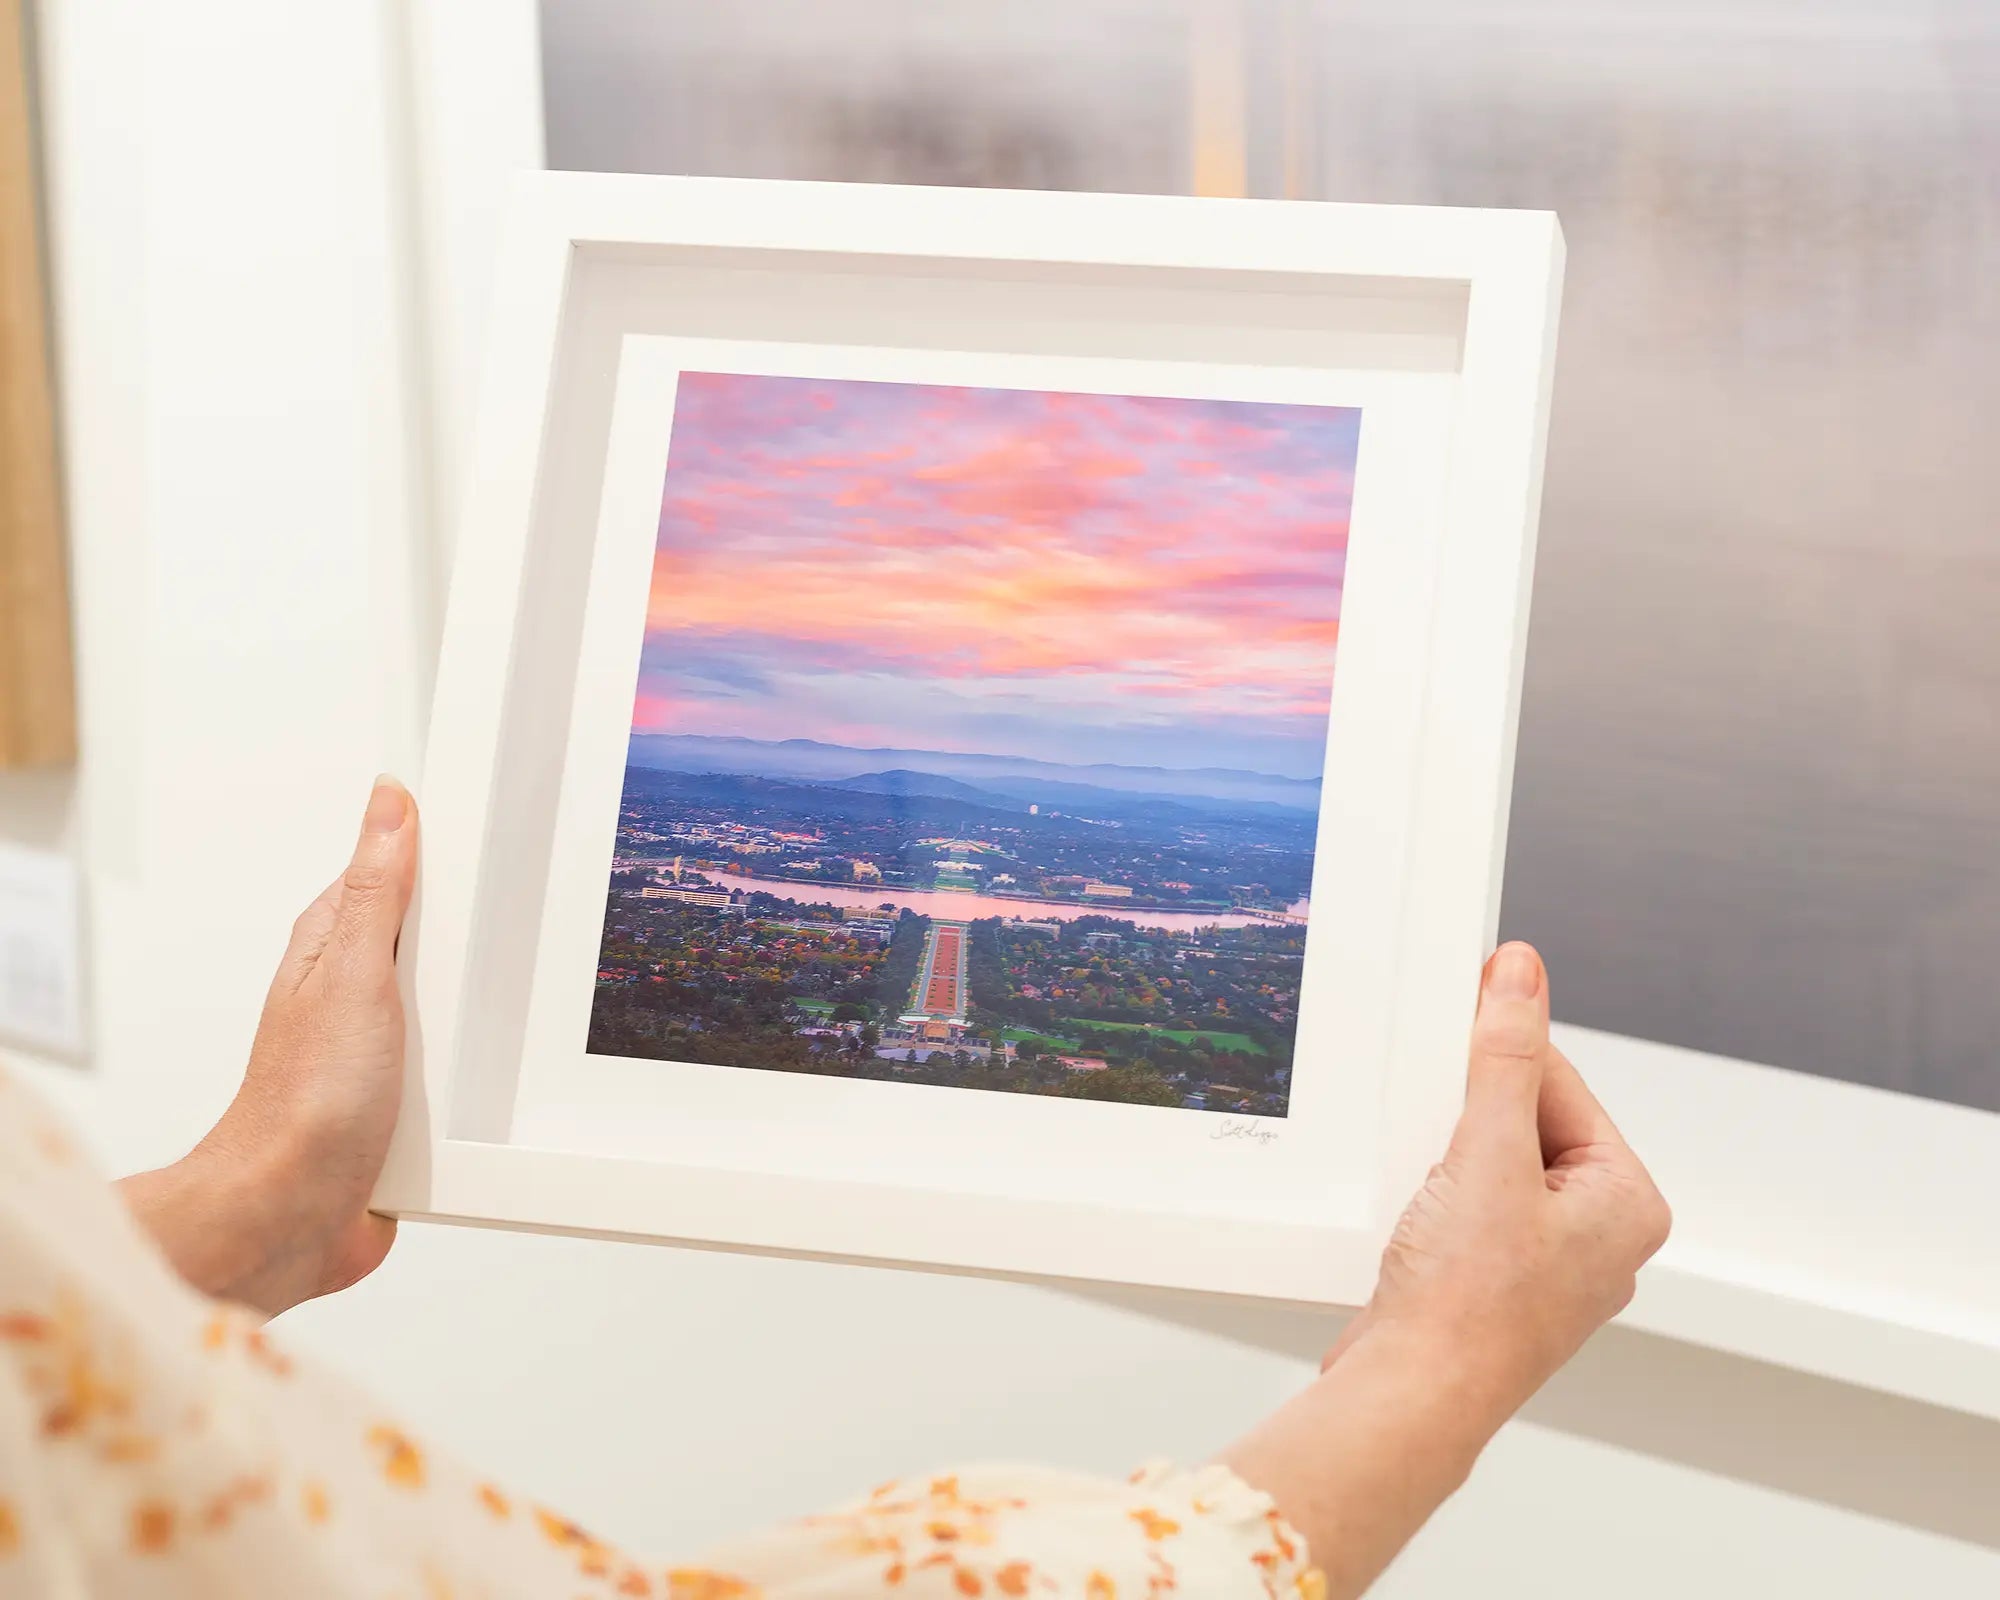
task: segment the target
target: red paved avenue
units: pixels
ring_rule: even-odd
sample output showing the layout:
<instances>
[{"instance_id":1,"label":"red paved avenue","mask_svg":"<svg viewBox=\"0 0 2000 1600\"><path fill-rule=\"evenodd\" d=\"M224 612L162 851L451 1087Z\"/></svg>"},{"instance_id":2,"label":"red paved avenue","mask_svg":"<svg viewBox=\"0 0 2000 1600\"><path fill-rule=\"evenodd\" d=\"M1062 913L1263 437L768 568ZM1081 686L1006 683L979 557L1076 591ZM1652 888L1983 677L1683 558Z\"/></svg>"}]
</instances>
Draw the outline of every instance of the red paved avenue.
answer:
<instances>
[{"instance_id":1,"label":"red paved avenue","mask_svg":"<svg viewBox=\"0 0 2000 1600\"><path fill-rule=\"evenodd\" d=\"M960 1011L959 979L962 930L952 926L939 926L933 929L928 978L921 1009L934 1014L955 1015Z\"/></svg>"}]
</instances>

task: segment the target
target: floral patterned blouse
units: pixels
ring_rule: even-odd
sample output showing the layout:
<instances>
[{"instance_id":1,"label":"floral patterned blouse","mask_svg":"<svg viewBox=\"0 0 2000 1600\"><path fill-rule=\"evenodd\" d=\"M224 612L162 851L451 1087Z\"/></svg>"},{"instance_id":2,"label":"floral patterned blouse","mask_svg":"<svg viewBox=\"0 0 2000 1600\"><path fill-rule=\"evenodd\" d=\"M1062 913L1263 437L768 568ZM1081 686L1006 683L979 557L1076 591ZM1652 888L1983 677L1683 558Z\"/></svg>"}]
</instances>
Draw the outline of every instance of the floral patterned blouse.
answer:
<instances>
[{"instance_id":1,"label":"floral patterned blouse","mask_svg":"<svg viewBox=\"0 0 2000 1600\"><path fill-rule=\"evenodd\" d=\"M442 1457L364 1396L283 1351L250 1313L203 1299L179 1280L43 1106L20 1085L0 1079L0 1600L121 1600L135 1596L323 1600L757 1600L844 1600L848 1597L1079 1597L1084 1600L1319 1598L1325 1590L1299 1539L1264 1498L1220 1467L1144 1470L1123 1484L1036 1467L983 1467L883 1484L855 1503L737 1540L690 1565L635 1558Z\"/></svg>"}]
</instances>

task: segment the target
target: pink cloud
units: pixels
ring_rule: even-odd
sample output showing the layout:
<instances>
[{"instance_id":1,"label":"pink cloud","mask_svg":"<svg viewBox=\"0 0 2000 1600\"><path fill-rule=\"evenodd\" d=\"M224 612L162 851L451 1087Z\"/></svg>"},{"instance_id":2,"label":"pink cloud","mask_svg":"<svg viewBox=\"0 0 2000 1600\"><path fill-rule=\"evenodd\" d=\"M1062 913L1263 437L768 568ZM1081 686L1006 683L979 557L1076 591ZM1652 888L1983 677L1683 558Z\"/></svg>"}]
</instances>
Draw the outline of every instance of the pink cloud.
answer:
<instances>
[{"instance_id":1,"label":"pink cloud","mask_svg":"<svg viewBox=\"0 0 2000 1600\"><path fill-rule=\"evenodd\" d=\"M1239 705L1246 717L1297 717L1324 703L1336 646L1351 484L1353 412L1083 395L687 375L678 408L648 614L651 629L784 640L877 670L958 683L1113 674L1147 680L1128 692L1149 701Z\"/></svg>"}]
</instances>

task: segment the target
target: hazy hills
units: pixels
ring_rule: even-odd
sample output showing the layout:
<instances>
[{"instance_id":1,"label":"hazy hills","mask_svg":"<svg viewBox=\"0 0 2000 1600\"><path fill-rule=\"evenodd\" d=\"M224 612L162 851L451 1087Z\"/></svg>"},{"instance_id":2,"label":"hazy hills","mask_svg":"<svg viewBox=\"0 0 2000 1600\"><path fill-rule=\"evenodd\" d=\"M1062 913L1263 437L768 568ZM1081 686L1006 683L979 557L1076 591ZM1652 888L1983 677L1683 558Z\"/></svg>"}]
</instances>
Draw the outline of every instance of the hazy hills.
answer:
<instances>
[{"instance_id":1,"label":"hazy hills","mask_svg":"<svg viewBox=\"0 0 2000 1600\"><path fill-rule=\"evenodd\" d=\"M754 775L650 769L635 765L627 771L626 796L656 799L671 797L699 805L724 809L740 818L776 813L795 820L817 819L867 825L889 822L905 828L946 833L965 825L1014 823L1027 809L950 797L850 788L840 784L768 778Z\"/></svg>"},{"instance_id":2,"label":"hazy hills","mask_svg":"<svg viewBox=\"0 0 2000 1600\"><path fill-rule=\"evenodd\" d=\"M962 802L1007 810L1026 811L1030 802L1022 801L1006 804L1007 798L990 788L972 785L955 779L903 769L894 769L827 781L817 786L838 790L895 796L917 796Z\"/></svg>"},{"instance_id":3,"label":"hazy hills","mask_svg":"<svg viewBox=\"0 0 2000 1600\"><path fill-rule=\"evenodd\" d=\"M804 739L777 742L690 735L634 735L628 756L633 766L669 771L766 778L887 795L977 804L1018 813L1031 805L1068 811L1127 812L1152 809L1146 801L1169 803L1162 808L1211 814L1278 811L1309 815L1317 811L1320 786L1315 782L1225 768L1175 769L1107 764L1071 765L995 756L902 749L856 749Z\"/></svg>"},{"instance_id":4,"label":"hazy hills","mask_svg":"<svg viewBox=\"0 0 2000 1600\"><path fill-rule=\"evenodd\" d=\"M726 812L740 820L790 819L789 826L814 821L869 825L889 824L911 833L947 835L989 827L1013 833L1029 822L1029 801L987 793L973 785L899 768L840 780L793 779L639 766L628 766L624 791L628 799L673 800ZM1181 801L1095 789L1096 803L1074 808L1041 805L1038 826L1053 838L1092 839L1107 822L1149 838L1180 829L1199 829L1220 847L1235 839L1300 846L1309 844L1314 820L1303 812L1261 803Z\"/></svg>"}]
</instances>

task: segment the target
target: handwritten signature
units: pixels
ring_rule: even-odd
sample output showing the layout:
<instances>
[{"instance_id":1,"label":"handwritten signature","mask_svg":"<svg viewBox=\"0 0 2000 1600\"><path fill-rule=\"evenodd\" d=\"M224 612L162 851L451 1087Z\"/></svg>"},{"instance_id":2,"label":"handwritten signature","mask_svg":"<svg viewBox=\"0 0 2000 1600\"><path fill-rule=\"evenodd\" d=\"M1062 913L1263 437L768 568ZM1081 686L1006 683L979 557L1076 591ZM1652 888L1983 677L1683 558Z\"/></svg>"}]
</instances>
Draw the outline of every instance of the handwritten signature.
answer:
<instances>
[{"instance_id":1,"label":"handwritten signature","mask_svg":"<svg viewBox=\"0 0 2000 1600\"><path fill-rule=\"evenodd\" d=\"M1265 1147L1275 1142L1279 1136L1279 1130L1265 1126L1256 1121L1225 1118L1219 1124L1210 1137L1215 1140L1246 1140Z\"/></svg>"}]
</instances>

